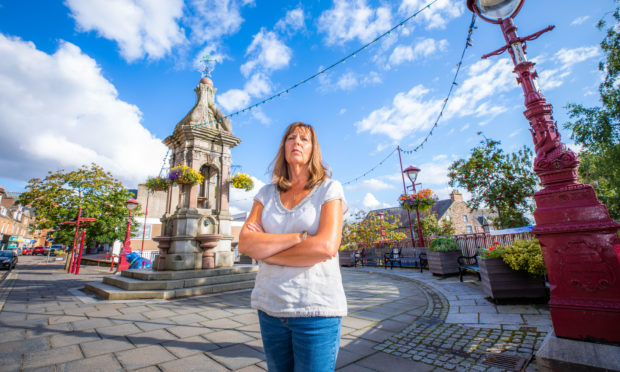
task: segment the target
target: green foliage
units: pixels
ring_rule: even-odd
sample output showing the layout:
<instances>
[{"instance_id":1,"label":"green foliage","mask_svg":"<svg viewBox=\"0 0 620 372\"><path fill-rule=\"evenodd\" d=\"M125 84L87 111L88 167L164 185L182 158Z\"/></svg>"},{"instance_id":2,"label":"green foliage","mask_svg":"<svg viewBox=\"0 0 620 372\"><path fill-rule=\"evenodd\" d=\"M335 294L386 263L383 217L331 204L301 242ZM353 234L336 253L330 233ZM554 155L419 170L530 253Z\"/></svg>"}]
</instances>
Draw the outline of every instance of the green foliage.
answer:
<instances>
[{"instance_id":1,"label":"green foliage","mask_svg":"<svg viewBox=\"0 0 620 372\"><path fill-rule=\"evenodd\" d=\"M437 252L460 251L461 249L457 242L454 238L444 237L440 237L433 240L430 245L429 251Z\"/></svg>"},{"instance_id":2,"label":"green foliage","mask_svg":"<svg viewBox=\"0 0 620 372\"><path fill-rule=\"evenodd\" d=\"M501 245L497 242L495 242L491 247L484 249L479 249L477 253L478 253L478 255L484 259L491 258L501 258L505 247Z\"/></svg>"},{"instance_id":3,"label":"green foliage","mask_svg":"<svg viewBox=\"0 0 620 372\"><path fill-rule=\"evenodd\" d=\"M455 231L452 221L444 219L440 221L438 221L436 213L430 213L420 220L422 228L422 232L425 237L438 236L445 236L454 235Z\"/></svg>"},{"instance_id":4,"label":"green foliage","mask_svg":"<svg viewBox=\"0 0 620 372\"><path fill-rule=\"evenodd\" d=\"M620 221L620 82L618 78L620 74L620 31L618 27L620 19L620 7L613 12L614 23L607 28L605 37L601 43L601 47L605 55L605 60L599 63L599 70L606 74L604 80L599 87L602 106L587 108L578 104L568 104L569 115L572 121L565 123L564 127L572 130L571 137L575 142L583 147L580 156L581 163L579 170L579 175L582 182L591 184L594 188L598 197L607 207L611 217ZM598 25L600 30L607 26L605 21L601 20Z\"/></svg>"},{"instance_id":5,"label":"green foliage","mask_svg":"<svg viewBox=\"0 0 620 372\"><path fill-rule=\"evenodd\" d=\"M545 275L546 271L541 248L539 241L535 239L531 240L517 240L510 246L504 248L501 255L504 262L510 266L514 270L520 270L527 271L530 275L535 276Z\"/></svg>"},{"instance_id":6,"label":"green foliage","mask_svg":"<svg viewBox=\"0 0 620 372\"><path fill-rule=\"evenodd\" d=\"M147 179L146 186L148 190L152 192L159 191L167 190L171 183L169 179L168 178L156 177L151 177Z\"/></svg>"},{"instance_id":7,"label":"green foliage","mask_svg":"<svg viewBox=\"0 0 620 372\"><path fill-rule=\"evenodd\" d=\"M234 188L241 189L245 189L246 191L250 191L253 189L254 185L253 181L249 175L247 174L242 173L238 173L231 179L231 183Z\"/></svg>"},{"instance_id":8,"label":"green foliage","mask_svg":"<svg viewBox=\"0 0 620 372\"><path fill-rule=\"evenodd\" d=\"M179 184L184 184L195 185L203 182L204 178L199 172L192 168L184 165L179 165L174 167L170 170L169 177L170 180Z\"/></svg>"},{"instance_id":9,"label":"green foliage","mask_svg":"<svg viewBox=\"0 0 620 372\"><path fill-rule=\"evenodd\" d=\"M50 228L56 231L54 242L72 247L75 231L75 225L63 225L62 221L73 221L77 219L79 207L82 206L82 217L92 217L98 220L94 222L90 222L86 231L86 242L111 242L124 239L127 224L128 212L125 205L127 200L133 197L131 193L123 187L121 183L99 166L93 163L90 167L85 165L77 170L68 172L64 170L60 170L54 173L50 170L44 179L35 178L30 180L26 187L27 191L20 195L18 203L24 205L31 205L35 210L36 218L33 225L33 229L42 230ZM134 216L139 214L139 208L133 211ZM135 221L131 224L136 227Z\"/></svg>"},{"instance_id":10,"label":"green foliage","mask_svg":"<svg viewBox=\"0 0 620 372\"><path fill-rule=\"evenodd\" d=\"M515 153L506 154L499 146L500 142L492 140L485 140L473 149L468 159L459 159L450 165L449 169L450 187L464 187L472 194L472 198L468 203L469 208L476 210L485 205L497 212L498 217L491 219L495 228L508 228L528 225L530 221L524 216L533 210L532 199L538 179L532 169L532 163L533 153L527 146Z\"/></svg>"},{"instance_id":11,"label":"green foliage","mask_svg":"<svg viewBox=\"0 0 620 372\"><path fill-rule=\"evenodd\" d=\"M342 245L356 245L362 243L369 247L373 246L375 242L386 240L398 240L406 238L406 234L394 231L400 226L400 217L397 215L386 214L382 219L376 213L372 212L367 215L363 211L359 211L354 217L356 221L350 222L346 220L343 227L342 240ZM380 234L383 229L385 235Z\"/></svg>"}]
</instances>

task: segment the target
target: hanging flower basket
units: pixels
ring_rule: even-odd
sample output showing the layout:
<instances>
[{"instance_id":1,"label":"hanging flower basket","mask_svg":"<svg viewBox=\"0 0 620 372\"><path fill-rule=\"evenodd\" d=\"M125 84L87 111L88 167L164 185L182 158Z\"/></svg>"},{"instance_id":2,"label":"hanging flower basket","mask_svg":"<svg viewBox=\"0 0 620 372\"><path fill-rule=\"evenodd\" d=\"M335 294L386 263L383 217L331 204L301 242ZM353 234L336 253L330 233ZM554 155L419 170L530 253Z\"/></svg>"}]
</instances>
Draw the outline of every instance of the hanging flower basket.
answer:
<instances>
[{"instance_id":1,"label":"hanging flower basket","mask_svg":"<svg viewBox=\"0 0 620 372\"><path fill-rule=\"evenodd\" d=\"M403 209L411 211L415 211L417 206L418 211L425 211L430 210L435 203L438 199L438 197L432 193L431 189L425 189L413 194L402 194L399 198L399 203Z\"/></svg>"},{"instance_id":2,"label":"hanging flower basket","mask_svg":"<svg viewBox=\"0 0 620 372\"><path fill-rule=\"evenodd\" d=\"M147 179L146 184L147 189L152 192L159 191L163 191L167 190L170 184L170 180L168 178L156 177L151 177Z\"/></svg>"},{"instance_id":3,"label":"hanging flower basket","mask_svg":"<svg viewBox=\"0 0 620 372\"><path fill-rule=\"evenodd\" d=\"M198 172L192 168L184 165L179 165L174 167L170 170L169 177L170 181L180 184L196 185L204 181L204 177Z\"/></svg>"},{"instance_id":4,"label":"hanging flower basket","mask_svg":"<svg viewBox=\"0 0 620 372\"><path fill-rule=\"evenodd\" d=\"M240 189L244 189L247 191L251 191L254 185L252 180L251 177L247 174L242 173L238 173L231 179L231 183L234 188Z\"/></svg>"}]
</instances>

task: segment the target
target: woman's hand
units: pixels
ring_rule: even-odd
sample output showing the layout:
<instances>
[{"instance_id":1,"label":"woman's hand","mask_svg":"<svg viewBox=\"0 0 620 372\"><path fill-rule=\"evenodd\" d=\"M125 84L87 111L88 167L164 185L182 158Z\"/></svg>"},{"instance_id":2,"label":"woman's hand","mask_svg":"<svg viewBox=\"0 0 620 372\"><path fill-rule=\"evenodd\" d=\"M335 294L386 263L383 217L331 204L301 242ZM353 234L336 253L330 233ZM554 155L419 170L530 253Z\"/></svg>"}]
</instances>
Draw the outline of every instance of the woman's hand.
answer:
<instances>
[{"instance_id":1,"label":"woman's hand","mask_svg":"<svg viewBox=\"0 0 620 372\"><path fill-rule=\"evenodd\" d=\"M253 232L264 232L264 231L261 225L257 223L248 223L246 226L248 230L248 231Z\"/></svg>"}]
</instances>

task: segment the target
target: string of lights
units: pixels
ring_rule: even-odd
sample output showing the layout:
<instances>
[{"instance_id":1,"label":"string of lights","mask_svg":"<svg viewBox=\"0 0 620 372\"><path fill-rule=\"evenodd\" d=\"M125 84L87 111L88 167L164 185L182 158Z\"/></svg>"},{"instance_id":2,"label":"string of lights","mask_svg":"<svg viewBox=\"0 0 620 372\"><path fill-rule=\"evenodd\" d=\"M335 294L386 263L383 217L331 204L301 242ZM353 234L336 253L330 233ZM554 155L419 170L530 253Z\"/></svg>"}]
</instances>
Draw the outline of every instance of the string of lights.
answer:
<instances>
[{"instance_id":1,"label":"string of lights","mask_svg":"<svg viewBox=\"0 0 620 372\"><path fill-rule=\"evenodd\" d=\"M439 121L443 115L445 109L455 87L458 85L457 80L462 64L467 48L472 47L472 34L475 27L476 16L474 12L472 17L468 31L468 35L459 61L456 66L457 66L450 88L446 97L443 101L441 109L431 129L422 142L415 147L411 150L399 150L405 154L412 154L417 151L423 149L424 144L428 141L429 137L432 136L434 131L438 126Z\"/></svg>"},{"instance_id":2,"label":"string of lights","mask_svg":"<svg viewBox=\"0 0 620 372\"><path fill-rule=\"evenodd\" d=\"M468 31L468 35L459 61L457 64L457 68L447 95L443 102L441 109L435 121L433 126L422 142L412 150L404 150L400 149L401 152L407 154L412 154L422 149L424 145L437 127L454 89L458 84L456 81L458 77L467 48L472 46L472 39L471 39L473 31L476 27L475 26L476 15L474 14L472 17ZM344 185L354 183L358 181L369 174L381 165L400 148L398 146L384 159L372 168L361 175L342 184Z\"/></svg>"},{"instance_id":3,"label":"string of lights","mask_svg":"<svg viewBox=\"0 0 620 372\"><path fill-rule=\"evenodd\" d=\"M354 57L359 53L376 43L383 38L390 35L394 31L400 27L404 27L404 24L411 20L423 11L431 7L437 0L433 0L428 3L408 17L403 20L399 23L382 34L378 36L373 40L357 49L341 59L307 78L280 91L266 98L261 101L223 117L217 118L208 122L199 123L194 126L197 127L212 125L217 122L221 123L226 118L231 118L251 110L269 102L276 98L278 98L284 94L288 94L291 90L295 89L304 84L314 79L339 65L344 63L349 59Z\"/></svg>"}]
</instances>

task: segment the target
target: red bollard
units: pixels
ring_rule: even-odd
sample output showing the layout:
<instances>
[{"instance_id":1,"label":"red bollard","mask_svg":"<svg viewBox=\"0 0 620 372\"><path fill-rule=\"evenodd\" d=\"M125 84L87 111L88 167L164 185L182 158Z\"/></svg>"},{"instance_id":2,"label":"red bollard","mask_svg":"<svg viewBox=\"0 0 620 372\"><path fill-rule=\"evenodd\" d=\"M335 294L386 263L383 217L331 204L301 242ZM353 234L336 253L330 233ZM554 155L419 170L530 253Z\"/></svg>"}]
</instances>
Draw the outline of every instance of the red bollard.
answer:
<instances>
[{"instance_id":1,"label":"red bollard","mask_svg":"<svg viewBox=\"0 0 620 372\"><path fill-rule=\"evenodd\" d=\"M78 275L80 267L81 259L83 248L85 237L85 231L82 232L82 237L81 241L79 255L76 264L75 275Z\"/></svg>"}]
</instances>

